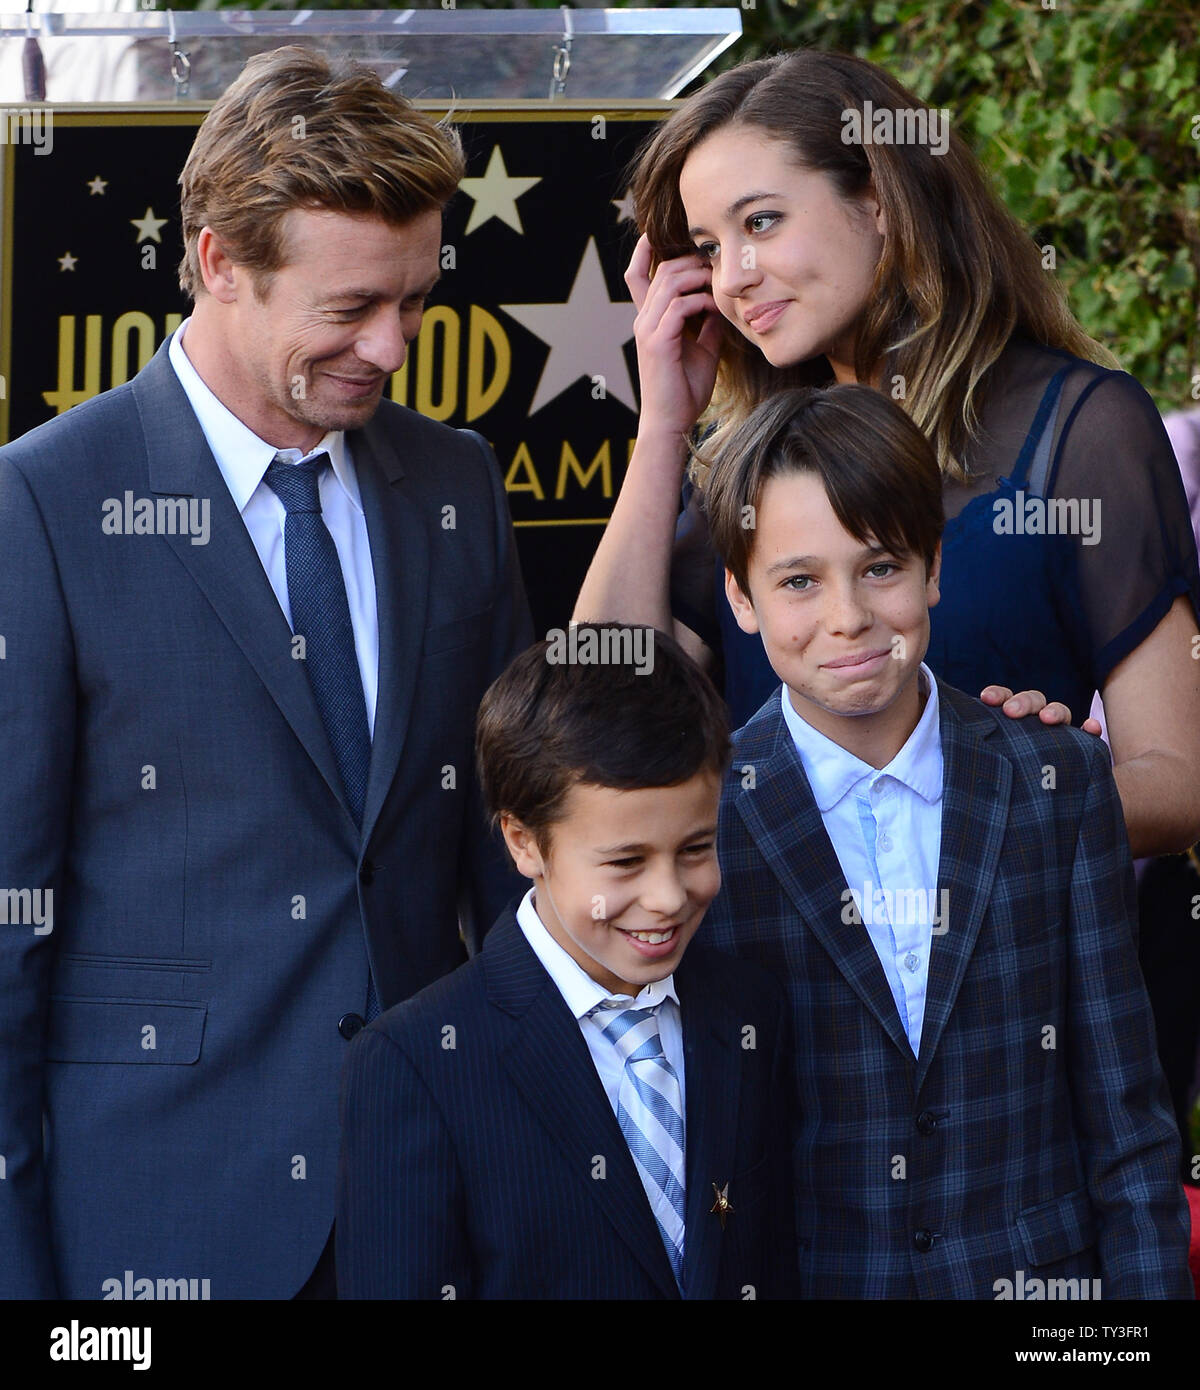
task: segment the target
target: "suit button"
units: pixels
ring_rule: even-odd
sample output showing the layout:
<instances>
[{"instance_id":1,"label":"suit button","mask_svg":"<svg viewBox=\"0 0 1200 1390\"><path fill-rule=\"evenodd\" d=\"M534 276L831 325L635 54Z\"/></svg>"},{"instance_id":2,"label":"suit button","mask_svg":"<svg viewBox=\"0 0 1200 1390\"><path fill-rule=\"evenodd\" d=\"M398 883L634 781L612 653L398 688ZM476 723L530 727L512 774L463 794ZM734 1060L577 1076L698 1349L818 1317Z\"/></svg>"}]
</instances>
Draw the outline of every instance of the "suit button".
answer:
<instances>
[{"instance_id":1,"label":"suit button","mask_svg":"<svg viewBox=\"0 0 1200 1390\"><path fill-rule=\"evenodd\" d=\"M918 1130L922 1135L930 1135L937 1129L937 1118L932 1112L927 1110L920 1114L916 1122Z\"/></svg>"},{"instance_id":2,"label":"suit button","mask_svg":"<svg viewBox=\"0 0 1200 1390\"><path fill-rule=\"evenodd\" d=\"M914 1245L917 1250L923 1252L927 1252L932 1249L934 1242L934 1237L932 1233L927 1230L922 1229L917 1231L914 1235Z\"/></svg>"},{"instance_id":3,"label":"suit button","mask_svg":"<svg viewBox=\"0 0 1200 1390\"><path fill-rule=\"evenodd\" d=\"M370 860L365 860L359 870L359 878L361 883L365 886L369 886L372 884L375 872L375 867Z\"/></svg>"},{"instance_id":4,"label":"suit button","mask_svg":"<svg viewBox=\"0 0 1200 1390\"><path fill-rule=\"evenodd\" d=\"M358 1013L347 1013L338 1020L338 1030L342 1037L347 1040L351 1039L366 1025L364 1020Z\"/></svg>"}]
</instances>

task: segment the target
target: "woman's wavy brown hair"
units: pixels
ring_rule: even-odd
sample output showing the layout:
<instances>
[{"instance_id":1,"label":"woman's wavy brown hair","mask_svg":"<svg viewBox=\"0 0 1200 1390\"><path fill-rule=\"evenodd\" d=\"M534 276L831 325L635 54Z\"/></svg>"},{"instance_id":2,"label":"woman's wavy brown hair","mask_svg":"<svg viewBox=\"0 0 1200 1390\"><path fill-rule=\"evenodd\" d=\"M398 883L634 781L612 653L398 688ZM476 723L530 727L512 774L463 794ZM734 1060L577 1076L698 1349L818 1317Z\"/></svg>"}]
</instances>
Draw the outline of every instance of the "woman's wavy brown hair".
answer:
<instances>
[{"instance_id":1,"label":"woman's wavy brown hair","mask_svg":"<svg viewBox=\"0 0 1200 1390\"><path fill-rule=\"evenodd\" d=\"M984 378L1014 333L1110 366L1116 359L1083 331L1071 313L1061 289L1043 268L1038 247L991 191L980 167L963 141L952 132L944 154L935 154L928 143L846 143L844 113L871 105L875 109L926 111L928 107L881 68L853 56L803 50L745 63L719 76L693 96L655 132L636 157L630 176L638 223L651 244L653 264L694 251L679 193L679 175L689 154L704 138L725 127L752 127L785 144L798 167L827 174L840 197L853 201L873 192L884 212L886 232L868 305L857 329L854 371L862 383L882 366L885 385L902 376L904 407L934 445L944 475L965 478L964 451L977 430ZM824 357L777 369L727 320L717 385L707 416L719 422L708 443L716 447L769 394L783 387L831 384L832 374Z\"/></svg>"}]
</instances>

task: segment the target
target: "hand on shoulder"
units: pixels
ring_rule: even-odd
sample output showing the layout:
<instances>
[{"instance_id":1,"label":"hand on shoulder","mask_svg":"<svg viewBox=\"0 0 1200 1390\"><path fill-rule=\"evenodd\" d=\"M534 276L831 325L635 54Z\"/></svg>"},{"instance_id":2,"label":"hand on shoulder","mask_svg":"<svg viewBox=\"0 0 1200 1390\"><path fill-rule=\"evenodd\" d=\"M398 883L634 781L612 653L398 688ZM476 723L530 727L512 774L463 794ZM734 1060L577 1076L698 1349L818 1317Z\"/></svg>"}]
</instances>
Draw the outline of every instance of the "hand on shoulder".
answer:
<instances>
[{"instance_id":1,"label":"hand on shoulder","mask_svg":"<svg viewBox=\"0 0 1200 1390\"><path fill-rule=\"evenodd\" d=\"M1043 724L1070 726L1072 721L1071 709L1060 702L1049 702L1041 691L1029 690L1015 693L1005 686L990 685L981 690L979 698L985 705L999 706L1007 717L1017 719L1037 714ZM1099 721L1089 716L1080 727L1085 732L1099 736L1102 731Z\"/></svg>"}]
</instances>

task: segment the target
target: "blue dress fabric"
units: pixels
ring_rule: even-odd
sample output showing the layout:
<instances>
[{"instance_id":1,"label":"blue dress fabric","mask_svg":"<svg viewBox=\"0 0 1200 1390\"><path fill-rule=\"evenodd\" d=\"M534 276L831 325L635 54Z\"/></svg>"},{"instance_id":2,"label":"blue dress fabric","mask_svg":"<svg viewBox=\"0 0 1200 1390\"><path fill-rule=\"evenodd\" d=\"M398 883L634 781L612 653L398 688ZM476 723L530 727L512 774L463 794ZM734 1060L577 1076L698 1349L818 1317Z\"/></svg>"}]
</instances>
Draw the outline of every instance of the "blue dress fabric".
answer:
<instances>
[{"instance_id":1,"label":"blue dress fabric","mask_svg":"<svg viewBox=\"0 0 1200 1390\"><path fill-rule=\"evenodd\" d=\"M1078 724L1115 666L1152 632L1178 595L1186 594L1200 615L1200 570L1182 480L1159 413L1145 391L1127 375L1017 337L998 360L980 411L981 433L967 456L968 482L947 482L941 600L931 611L931 639L926 661L938 677L975 696L988 684L1043 691L1048 699L1064 701ZM686 481L672 564L672 612L712 649L735 729L745 723L779 685L758 636L742 633L723 594L724 567L711 546L701 491ZM1040 499L1076 499L1091 525L1092 540L1075 525L1069 534L1013 533L1004 526L1005 515L1028 517L1039 511Z\"/></svg>"}]
</instances>

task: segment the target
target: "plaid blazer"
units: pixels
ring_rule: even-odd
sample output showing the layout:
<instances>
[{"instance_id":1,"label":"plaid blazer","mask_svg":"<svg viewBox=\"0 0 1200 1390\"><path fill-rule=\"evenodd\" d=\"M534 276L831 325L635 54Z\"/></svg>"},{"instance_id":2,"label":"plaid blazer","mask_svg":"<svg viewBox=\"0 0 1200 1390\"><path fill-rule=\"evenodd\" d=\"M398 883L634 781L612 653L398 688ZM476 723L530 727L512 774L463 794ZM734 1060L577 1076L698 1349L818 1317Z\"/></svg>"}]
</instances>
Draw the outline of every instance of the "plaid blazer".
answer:
<instances>
[{"instance_id":1,"label":"plaid blazer","mask_svg":"<svg viewBox=\"0 0 1200 1390\"><path fill-rule=\"evenodd\" d=\"M1046 1295L1079 1297L1188 1298L1188 1218L1178 1177L1179 1143L1156 1053L1152 1017L1136 954L1135 888L1126 834L1105 744L1075 729L1012 720L939 681L944 792L938 888L947 890L947 914L933 938L920 1056L913 1056L877 955L842 895L847 885L774 694L737 735L717 833L724 885L700 933L705 943L760 961L785 983L792 1005L799 1110L796 1173L801 1291L812 1298L991 1298L1007 1296L1003 1280L1030 1297L1031 1279L1062 1281Z\"/></svg>"}]
</instances>

